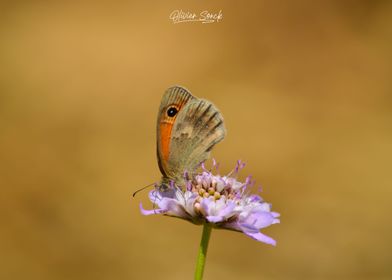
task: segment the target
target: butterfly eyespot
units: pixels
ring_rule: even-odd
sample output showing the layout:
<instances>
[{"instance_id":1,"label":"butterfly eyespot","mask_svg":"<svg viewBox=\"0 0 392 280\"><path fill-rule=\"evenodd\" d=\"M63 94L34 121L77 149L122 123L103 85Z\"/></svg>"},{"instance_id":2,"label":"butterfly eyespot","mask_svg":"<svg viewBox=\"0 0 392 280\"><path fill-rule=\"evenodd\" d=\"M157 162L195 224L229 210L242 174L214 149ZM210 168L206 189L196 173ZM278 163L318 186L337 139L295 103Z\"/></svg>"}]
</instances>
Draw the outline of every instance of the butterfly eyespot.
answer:
<instances>
[{"instance_id":1,"label":"butterfly eyespot","mask_svg":"<svg viewBox=\"0 0 392 280\"><path fill-rule=\"evenodd\" d=\"M170 117L174 117L178 112L177 108L173 107L170 107L167 111L167 115Z\"/></svg>"}]
</instances>

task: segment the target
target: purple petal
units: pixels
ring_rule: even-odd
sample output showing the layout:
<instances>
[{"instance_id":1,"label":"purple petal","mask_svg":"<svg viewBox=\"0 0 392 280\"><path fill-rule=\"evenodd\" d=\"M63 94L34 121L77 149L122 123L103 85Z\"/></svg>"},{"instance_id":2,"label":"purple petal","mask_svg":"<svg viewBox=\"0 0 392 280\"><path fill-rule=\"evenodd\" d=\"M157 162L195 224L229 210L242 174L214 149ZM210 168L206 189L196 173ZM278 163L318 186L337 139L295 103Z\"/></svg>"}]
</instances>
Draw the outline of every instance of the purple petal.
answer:
<instances>
[{"instance_id":1,"label":"purple petal","mask_svg":"<svg viewBox=\"0 0 392 280\"><path fill-rule=\"evenodd\" d=\"M206 218L209 222L213 223L217 223L223 221L224 219L224 217L222 216L207 216Z\"/></svg>"},{"instance_id":2,"label":"purple petal","mask_svg":"<svg viewBox=\"0 0 392 280\"><path fill-rule=\"evenodd\" d=\"M270 225L274 222L274 218L272 214L269 212L253 212L243 219L239 220L241 224L247 224L252 226L258 229L264 228Z\"/></svg>"},{"instance_id":3,"label":"purple petal","mask_svg":"<svg viewBox=\"0 0 392 280\"><path fill-rule=\"evenodd\" d=\"M212 202L213 204L212 200L208 199L209 198L204 198L201 202L201 206L205 211L205 213L209 214L211 206Z\"/></svg>"},{"instance_id":4,"label":"purple petal","mask_svg":"<svg viewBox=\"0 0 392 280\"><path fill-rule=\"evenodd\" d=\"M234 221L235 222L227 222L223 224L222 223L222 228L230 229L233 230L241 232L243 232L243 231L239 225L238 222Z\"/></svg>"},{"instance_id":5,"label":"purple petal","mask_svg":"<svg viewBox=\"0 0 392 280\"><path fill-rule=\"evenodd\" d=\"M216 223L216 222L220 222L222 221L228 216L232 213L236 205L236 204L232 202L228 202L228 204L220 211L219 211L218 215L211 215L206 217L208 221Z\"/></svg>"},{"instance_id":6,"label":"purple petal","mask_svg":"<svg viewBox=\"0 0 392 280\"><path fill-rule=\"evenodd\" d=\"M236 205L234 202L229 201L224 209L221 210L220 213L221 216L227 216L232 213L232 212L234 209Z\"/></svg>"},{"instance_id":7,"label":"purple petal","mask_svg":"<svg viewBox=\"0 0 392 280\"><path fill-rule=\"evenodd\" d=\"M270 237L259 232L255 233L248 232L244 232L246 235L258 241L275 246L276 246L276 241Z\"/></svg>"},{"instance_id":8,"label":"purple petal","mask_svg":"<svg viewBox=\"0 0 392 280\"><path fill-rule=\"evenodd\" d=\"M252 233L256 233L260 231L260 229L251 224L244 223L238 222L237 224L240 231Z\"/></svg>"},{"instance_id":9,"label":"purple petal","mask_svg":"<svg viewBox=\"0 0 392 280\"><path fill-rule=\"evenodd\" d=\"M280 217L280 214L276 212L271 212L271 214L272 214L274 218Z\"/></svg>"},{"instance_id":10,"label":"purple petal","mask_svg":"<svg viewBox=\"0 0 392 280\"><path fill-rule=\"evenodd\" d=\"M184 208L181 204L179 204L177 200L168 198L163 198L158 204L159 208L161 208L165 213L169 215L178 217L185 218L188 216Z\"/></svg>"},{"instance_id":11,"label":"purple petal","mask_svg":"<svg viewBox=\"0 0 392 280\"><path fill-rule=\"evenodd\" d=\"M164 213L164 210L162 209L157 209L147 210L143 208L142 203L140 203L139 207L142 214L144 215L148 215L159 214Z\"/></svg>"},{"instance_id":12,"label":"purple petal","mask_svg":"<svg viewBox=\"0 0 392 280\"><path fill-rule=\"evenodd\" d=\"M185 205L184 205L186 212L190 214L191 216L195 216L195 211L194 204L196 199L198 195L199 194L193 193L193 194L189 192L185 195Z\"/></svg>"},{"instance_id":13,"label":"purple petal","mask_svg":"<svg viewBox=\"0 0 392 280\"><path fill-rule=\"evenodd\" d=\"M250 195L249 197L249 201L252 202L261 202L262 200L260 196L256 195Z\"/></svg>"}]
</instances>

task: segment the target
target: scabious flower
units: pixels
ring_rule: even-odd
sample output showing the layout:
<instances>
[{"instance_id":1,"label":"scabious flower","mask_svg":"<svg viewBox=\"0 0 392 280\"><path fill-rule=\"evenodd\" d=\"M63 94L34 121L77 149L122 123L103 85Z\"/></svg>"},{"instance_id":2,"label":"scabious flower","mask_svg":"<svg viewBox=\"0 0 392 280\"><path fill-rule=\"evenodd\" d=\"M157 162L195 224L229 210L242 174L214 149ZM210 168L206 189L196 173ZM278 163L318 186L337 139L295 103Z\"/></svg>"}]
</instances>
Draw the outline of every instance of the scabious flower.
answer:
<instances>
[{"instance_id":1,"label":"scabious flower","mask_svg":"<svg viewBox=\"0 0 392 280\"><path fill-rule=\"evenodd\" d=\"M176 186L172 181L169 188L163 188L158 186L149 193L149 198L154 205L155 209L149 210L144 210L141 203L140 205L141 213L145 215L160 214L184 219L196 224L210 223L215 228L227 229L241 232L254 239L272 245L276 245L276 241L260 232L261 229L279 222L279 214L271 211L271 204L264 201L259 195L251 194L248 188L254 184L249 175L244 182L239 182L236 177L240 169L244 168L244 162L238 161L235 169L227 176L214 175L202 165L203 169L202 173L196 175L189 180L185 174L185 186ZM213 166L217 169L217 165L214 160Z\"/></svg>"}]
</instances>

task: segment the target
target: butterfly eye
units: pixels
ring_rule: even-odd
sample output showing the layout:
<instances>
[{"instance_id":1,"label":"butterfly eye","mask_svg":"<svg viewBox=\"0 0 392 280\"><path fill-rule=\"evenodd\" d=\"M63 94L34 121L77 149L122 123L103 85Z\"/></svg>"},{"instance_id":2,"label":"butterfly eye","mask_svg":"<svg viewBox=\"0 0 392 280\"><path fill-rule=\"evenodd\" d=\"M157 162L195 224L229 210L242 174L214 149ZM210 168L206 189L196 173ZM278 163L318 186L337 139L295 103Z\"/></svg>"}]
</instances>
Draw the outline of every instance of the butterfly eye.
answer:
<instances>
[{"instance_id":1,"label":"butterfly eye","mask_svg":"<svg viewBox=\"0 0 392 280\"><path fill-rule=\"evenodd\" d=\"M174 117L178 112L177 108L173 107L170 107L167 111L167 115L170 117Z\"/></svg>"}]
</instances>

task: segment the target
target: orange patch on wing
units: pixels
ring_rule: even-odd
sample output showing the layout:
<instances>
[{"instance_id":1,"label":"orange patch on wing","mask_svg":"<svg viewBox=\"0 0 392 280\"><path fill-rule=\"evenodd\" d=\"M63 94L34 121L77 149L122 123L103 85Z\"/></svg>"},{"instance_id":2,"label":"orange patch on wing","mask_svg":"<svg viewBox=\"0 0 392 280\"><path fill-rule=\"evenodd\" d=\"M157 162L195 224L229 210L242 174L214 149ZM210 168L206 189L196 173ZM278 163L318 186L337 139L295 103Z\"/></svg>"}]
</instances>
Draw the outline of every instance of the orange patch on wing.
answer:
<instances>
[{"instance_id":1,"label":"orange patch on wing","mask_svg":"<svg viewBox=\"0 0 392 280\"><path fill-rule=\"evenodd\" d=\"M160 146L161 144L161 151L164 162L168 162L167 161L169 157L170 147L170 142L171 132L173 127L173 123L162 122L161 124L160 122L160 137L161 141Z\"/></svg>"},{"instance_id":2,"label":"orange patch on wing","mask_svg":"<svg viewBox=\"0 0 392 280\"><path fill-rule=\"evenodd\" d=\"M176 104L172 104L166 108L164 109L162 117L161 115L160 126L160 148L162 163L166 167L167 162L169 158L170 150L170 146L171 134L173 126L178 114L181 109L185 104L188 100L185 100L181 102ZM173 117L168 117L170 116L165 115L167 108L174 106L178 111L177 115Z\"/></svg>"}]
</instances>

